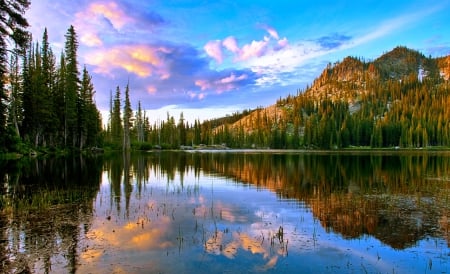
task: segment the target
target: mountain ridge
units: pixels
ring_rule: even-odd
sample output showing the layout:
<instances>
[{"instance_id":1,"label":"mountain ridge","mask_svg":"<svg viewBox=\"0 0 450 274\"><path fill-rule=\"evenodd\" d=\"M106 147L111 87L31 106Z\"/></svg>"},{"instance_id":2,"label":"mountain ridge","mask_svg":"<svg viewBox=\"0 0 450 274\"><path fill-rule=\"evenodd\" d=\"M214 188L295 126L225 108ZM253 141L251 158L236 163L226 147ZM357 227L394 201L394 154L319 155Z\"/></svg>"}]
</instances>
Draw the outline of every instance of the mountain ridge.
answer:
<instances>
[{"instance_id":1,"label":"mountain ridge","mask_svg":"<svg viewBox=\"0 0 450 274\"><path fill-rule=\"evenodd\" d=\"M368 92L361 80L365 72L372 79L383 76L399 80L411 73L420 71L420 67L424 60L430 59L435 62L439 69L440 77L446 80L450 80L450 55L437 58L428 58L419 52L402 46L398 46L392 50L383 54L372 62L366 63L359 58L351 56L345 57L342 61L338 61L333 66L330 62L319 76L314 80L312 86L308 88L304 91L304 95L319 100L327 99L337 100L341 99L347 95L352 102L359 93ZM281 110L276 110L276 103L267 107L255 109L255 112L251 112L247 115L256 115L262 111L271 117L274 115L281 115ZM417 67L415 71L404 62L409 59L413 61ZM341 83L333 88L329 87L330 81ZM399 62L402 66L394 67L397 55L397 61L400 54L400 58ZM232 125L238 125L241 121L237 121ZM422 71L423 77L429 76ZM435 68L433 68L434 76L436 76ZM429 61L426 68L430 67ZM425 72L430 71L424 69ZM241 118L245 120L245 117Z\"/></svg>"},{"instance_id":2,"label":"mountain ridge","mask_svg":"<svg viewBox=\"0 0 450 274\"><path fill-rule=\"evenodd\" d=\"M329 63L309 87L295 95L284 98L269 106L250 111L235 121L223 124L215 128L216 134L231 135L235 136L245 132L247 136L254 136L245 140L246 146L275 147L289 147L288 142L300 143L302 147L338 147L354 145L352 142L340 143L350 122L363 123L368 132L361 133L360 140L355 142L356 145L374 145L374 139L381 146L420 146L441 144L441 141L428 142L429 134L433 135L444 127L447 133L450 124L442 122L442 119L450 120L450 113L430 104L437 95L441 100L450 102L448 83L450 76L450 55L436 58L428 57L418 51L403 46L399 46L388 52L384 53L373 61L366 61L356 57L349 56L333 64ZM333 132L330 140L323 142L307 142L307 138L320 138L321 134L330 134L329 130ZM429 130L426 120L433 122L434 128ZM315 130L313 127L329 127L321 132ZM275 140L291 140L277 145ZM424 120L416 119L418 115L425 115ZM389 132L392 125L394 134ZM417 114L417 109L425 112ZM421 137L410 137L415 134ZM414 131L422 131L419 135ZM418 96L423 98L412 99ZM330 123L327 120L336 120Z\"/></svg>"}]
</instances>

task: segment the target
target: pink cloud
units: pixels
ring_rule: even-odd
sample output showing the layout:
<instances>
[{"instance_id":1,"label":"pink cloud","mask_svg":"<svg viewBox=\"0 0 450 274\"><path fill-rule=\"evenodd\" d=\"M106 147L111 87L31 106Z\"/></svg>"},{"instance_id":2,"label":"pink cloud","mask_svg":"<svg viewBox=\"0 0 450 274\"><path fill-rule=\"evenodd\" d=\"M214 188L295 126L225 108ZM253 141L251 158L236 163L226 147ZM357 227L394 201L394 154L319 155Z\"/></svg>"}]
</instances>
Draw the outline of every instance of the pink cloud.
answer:
<instances>
[{"instance_id":1,"label":"pink cloud","mask_svg":"<svg viewBox=\"0 0 450 274\"><path fill-rule=\"evenodd\" d=\"M277 42L280 47L283 48L288 45L288 41L286 37L282 39L281 39Z\"/></svg>"},{"instance_id":2,"label":"pink cloud","mask_svg":"<svg viewBox=\"0 0 450 274\"><path fill-rule=\"evenodd\" d=\"M98 46L102 46L103 43L100 37L100 33L104 34L109 32L111 30L111 26L117 31L119 31L127 25L134 23L135 21L132 17L128 16L124 9L116 3L111 1L106 3L96 2L92 3L84 10L75 14L74 26L80 34L80 42L90 47Z\"/></svg>"},{"instance_id":3,"label":"pink cloud","mask_svg":"<svg viewBox=\"0 0 450 274\"><path fill-rule=\"evenodd\" d=\"M288 42L287 38L286 37L277 41L277 46L276 44L273 48L274 51L279 51L287 47L289 43Z\"/></svg>"},{"instance_id":4,"label":"pink cloud","mask_svg":"<svg viewBox=\"0 0 450 274\"><path fill-rule=\"evenodd\" d=\"M88 12L103 17L109 20L115 29L119 30L125 25L129 23L135 21L130 17L126 14L115 2L111 2L107 3L93 3L89 5Z\"/></svg>"},{"instance_id":5,"label":"pink cloud","mask_svg":"<svg viewBox=\"0 0 450 274\"><path fill-rule=\"evenodd\" d=\"M228 50L234 53L238 53L240 50L237 44L237 43L236 39L232 36L229 36L222 42L223 46Z\"/></svg>"},{"instance_id":6,"label":"pink cloud","mask_svg":"<svg viewBox=\"0 0 450 274\"><path fill-rule=\"evenodd\" d=\"M206 90L212 87L211 83L207 80L196 80L195 83L196 86L199 86L202 91L205 90Z\"/></svg>"},{"instance_id":7,"label":"pink cloud","mask_svg":"<svg viewBox=\"0 0 450 274\"><path fill-rule=\"evenodd\" d=\"M269 34L268 36L263 36L262 40L254 40L250 43L246 44L239 48L237 40L234 36L229 36L222 41L218 40L209 41L204 47L207 55L215 59L219 64L222 63L224 58L222 50L224 48L234 54L234 61L247 61L254 58L259 58L281 50L288 46L288 42L287 38L280 39L277 31L273 28L269 26L263 25L262 28L266 30Z\"/></svg>"},{"instance_id":8,"label":"pink cloud","mask_svg":"<svg viewBox=\"0 0 450 274\"><path fill-rule=\"evenodd\" d=\"M269 26L265 26L264 29L268 32L270 36L277 40L279 40L279 36L276 30L273 28Z\"/></svg>"},{"instance_id":9,"label":"pink cloud","mask_svg":"<svg viewBox=\"0 0 450 274\"><path fill-rule=\"evenodd\" d=\"M269 41L268 41L262 40L264 41L253 41L249 44L247 44L242 47L240 55L239 54L238 60L247 60L254 57L259 57L263 56L266 51L267 47Z\"/></svg>"},{"instance_id":10,"label":"pink cloud","mask_svg":"<svg viewBox=\"0 0 450 274\"><path fill-rule=\"evenodd\" d=\"M209 41L204 47L205 52L211 57L216 60L219 64L222 63L223 57L222 55L221 42L220 40L215 40L213 41Z\"/></svg>"},{"instance_id":11,"label":"pink cloud","mask_svg":"<svg viewBox=\"0 0 450 274\"><path fill-rule=\"evenodd\" d=\"M147 88L147 92L150 94L155 94L157 90L155 86L148 86Z\"/></svg>"},{"instance_id":12,"label":"pink cloud","mask_svg":"<svg viewBox=\"0 0 450 274\"><path fill-rule=\"evenodd\" d=\"M239 81L247 79L249 77L245 74L240 75L242 76L237 77L233 74L232 74L228 77L222 78L219 82L223 84L227 84L235 82L239 82Z\"/></svg>"},{"instance_id":13,"label":"pink cloud","mask_svg":"<svg viewBox=\"0 0 450 274\"><path fill-rule=\"evenodd\" d=\"M100 37L95 33L90 32L86 32L81 35L80 40L82 43L90 47L98 46L102 46L103 44L103 43Z\"/></svg>"},{"instance_id":14,"label":"pink cloud","mask_svg":"<svg viewBox=\"0 0 450 274\"><path fill-rule=\"evenodd\" d=\"M215 80L208 80L204 79L198 80L195 81L195 85L200 87L202 91L206 90L211 89L215 91L219 94L223 93L224 92L238 89L240 86L240 82L245 80L248 79L248 75L244 73L238 76L237 76L233 73L232 72L229 76Z\"/></svg>"},{"instance_id":15,"label":"pink cloud","mask_svg":"<svg viewBox=\"0 0 450 274\"><path fill-rule=\"evenodd\" d=\"M95 66L94 72L108 75L112 75L112 71L119 68L135 74L141 77L148 77L156 74L161 79L168 79L170 76L170 72L167 65L161 57L161 49L145 45L120 45L107 49L99 49L91 52L86 55L85 63Z\"/></svg>"},{"instance_id":16,"label":"pink cloud","mask_svg":"<svg viewBox=\"0 0 450 274\"><path fill-rule=\"evenodd\" d=\"M201 100L205 98L206 96L206 94L204 93L197 93L190 91L189 93L188 91L188 95L191 99L195 99L198 98L196 99Z\"/></svg>"}]
</instances>

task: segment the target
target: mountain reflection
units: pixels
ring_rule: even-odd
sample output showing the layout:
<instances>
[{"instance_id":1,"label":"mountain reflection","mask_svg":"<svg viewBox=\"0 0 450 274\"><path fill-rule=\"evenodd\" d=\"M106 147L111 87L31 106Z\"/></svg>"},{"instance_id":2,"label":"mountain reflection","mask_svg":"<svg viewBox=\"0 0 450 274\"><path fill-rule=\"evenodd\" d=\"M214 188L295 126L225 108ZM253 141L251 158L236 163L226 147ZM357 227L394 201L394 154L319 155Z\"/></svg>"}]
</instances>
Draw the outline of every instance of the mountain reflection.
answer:
<instances>
[{"instance_id":1,"label":"mountain reflection","mask_svg":"<svg viewBox=\"0 0 450 274\"><path fill-rule=\"evenodd\" d=\"M276 192L280 199L294 199L305 202L311 209L314 215L326 229L341 233L344 237L357 238L365 234L372 235L394 248L402 249L415 244L418 240L428 236L436 236L445 237L450 247L449 236L449 208L450 187L448 183L450 172L449 157L418 155L395 156L379 155L352 155L254 154L250 154L220 154L199 156L209 158L203 168L209 172L222 174L237 181L250 184Z\"/></svg>"},{"instance_id":2,"label":"mountain reflection","mask_svg":"<svg viewBox=\"0 0 450 274\"><path fill-rule=\"evenodd\" d=\"M13 163L0 161L0 176L2 183L0 222L1 229L0 254L2 270L6 273L26 272L115 273L126 272L131 269L136 273L180 272L222 272L225 265L231 273L247 266L256 272L263 271L276 272L283 266L287 272L299 266L310 267L308 258L314 261L313 267L321 266L323 271L328 271L321 259L325 253L331 265L354 268L342 269L358 272L357 264L361 259L358 248L346 245L353 239L375 238L398 251L418 245L419 241L429 238L442 239L441 244L450 246L449 216L450 210L450 156L445 154L351 154L228 152L152 152L142 153L108 155L98 158L78 158L32 159ZM409 257L400 268L387 262L371 264L385 254L379 245L376 249L376 255L368 253L370 246L364 246L365 267L374 271L405 270ZM323 235L339 235L339 239L334 242ZM203 263L208 263L208 268L198 267ZM295 260L296 256L303 256L304 260ZM447 264L441 264L441 269L446 270ZM340 260L341 256L345 256L347 263ZM449 256L442 252L439 256Z\"/></svg>"},{"instance_id":3,"label":"mountain reflection","mask_svg":"<svg viewBox=\"0 0 450 274\"><path fill-rule=\"evenodd\" d=\"M185 172L192 169L197 177L201 172L233 179L236 183L253 185L257 188L268 189L276 193L280 199L293 199L303 202L310 207L314 215L327 230L337 232L347 238L358 238L365 234L370 235L395 248L402 249L413 245L419 240L429 236L446 238L449 244L449 208L450 187L448 183L450 172L450 161L448 156L421 154L393 155L364 155L277 153L167 153L162 152L144 156L133 155L127 174L137 179L137 191L142 188L142 182L148 181L148 172L161 172L160 176L166 176L169 182L179 174L181 187ZM125 167L120 157L111 160L109 172L117 210L120 210L120 171ZM124 182L125 199L130 200L131 184Z\"/></svg>"}]
</instances>

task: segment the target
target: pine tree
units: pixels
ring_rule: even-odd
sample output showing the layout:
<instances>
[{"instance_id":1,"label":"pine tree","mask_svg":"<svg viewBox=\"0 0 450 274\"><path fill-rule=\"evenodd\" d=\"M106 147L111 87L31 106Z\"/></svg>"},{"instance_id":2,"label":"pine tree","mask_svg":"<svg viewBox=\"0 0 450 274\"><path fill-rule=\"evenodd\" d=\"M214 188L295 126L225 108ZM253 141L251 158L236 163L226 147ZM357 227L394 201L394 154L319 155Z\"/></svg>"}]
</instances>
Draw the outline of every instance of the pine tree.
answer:
<instances>
[{"instance_id":1,"label":"pine tree","mask_svg":"<svg viewBox=\"0 0 450 274\"><path fill-rule=\"evenodd\" d=\"M120 89L117 85L116 92L113 103L113 107L111 113L112 114L111 119L111 140L113 144L119 144L122 139L122 134L123 130L121 122L121 110L120 93Z\"/></svg>"},{"instance_id":2,"label":"pine tree","mask_svg":"<svg viewBox=\"0 0 450 274\"><path fill-rule=\"evenodd\" d=\"M85 66L82 73L82 78L80 90L80 96L78 106L78 124L80 140L79 146L81 150L87 145L96 145L97 137L100 131L101 127L100 115L95 105L94 98L95 91L93 86L91 77L87 70Z\"/></svg>"},{"instance_id":3,"label":"pine tree","mask_svg":"<svg viewBox=\"0 0 450 274\"><path fill-rule=\"evenodd\" d=\"M51 97L48 89L45 88L42 69L42 57L39 44L35 45L31 44L28 50L27 58L24 59L26 63L24 63L23 78L23 116L24 136L36 147L40 145L46 146L49 138L49 130L51 127L53 122L52 118Z\"/></svg>"},{"instance_id":4,"label":"pine tree","mask_svg":"<svg viewBox=\"0 0 450 274\"><path fill-rule=\"evenodd\" d=\"M10 93L9 108L8 112L9 116L8 120L11 126L14 130L16 136L20 138L20 130L19 125L21 124L22 118L21 112L22 106L22 93L20 76L19 61L18 53L16 52L11 56L10 63L9 75L10 83Z\"/></svg>"},{"instance_id":5,"label":"pine tree","mask_svg":"<svg viewBox=\"0 0 450 274\"><path fill-rule=\"evenodd\" d=\"M143 114L140 101L138 101L138 109L136 115L136 119L135 124L137 139L138 142L144 142L144 122L145 118L143 115Z\"/></svg>"},{"instance_id":6,"label":"pine tree","mask_svg":"<svg viewBox=\"0 0 450 274\"><path fill-rule=\"evenodd\" d=\"M7 38L11 39L18 48L22 50L26 47L29 40L29 34L26 29L29 25L24 15L30 4L30 1L24 0L11 0L9 1L0 1L0 39L4 44Z\"/></svg>"},{"instance_id":7,"label":"pine tree","mask_svg":"<svg viewBox=\"0 0 450 274\"><path fill-rule=\"evenodd\" d=\"M123 134L124 132L123 139L123 150L125 151L129 151L131 146L130 137L131 122L132 116L132 112L131 105L129 97L129 83L128 83L125 90L125 98L123 114Z\"/></svg>"},{"instance_id":8,"label":"pine tree","mask_svg":"<svg viewBox=\"0 0 450 274\"><path fill-rule=\"evenodd\" d=\"M177 126L178 130L178 132L179 142L178 140L179 145L187 145L187 134L185 125L185 121L183 112L181 112L180 115L179 122Z\"/></svg>"},{"instance_id":9,"label":"pine tree","mask_svg":"<svg viewBox=\"0 0 450 274\"><path fill-rule=\"evenodd\" d=\"M66 108L65 104L66 82L66 61L64 52L62 52L60 58L59 66L55 74L55 85L52 90L53 106L53 111L56 116L55 123L55 127L56 143L60 146L66 146L67 142L66 133Z\"/></svg>"},{"instance_id":10,"label":"pine tree","mask_svg":"<svg viewBox=\"0 0 450 274\"><path fill-rule=\"evenodd\" d=\"M6 112L7 108L6 105L7 97L5 89L5 85L4 81L7 71L6 67L7 61L7 54L6 49L7 47L3 36L0 35L0 149L7 147L5 143L6 139Z\"/></svg>"},{"instance_id":11,"label":"pine tree","mask_svg":"<svg viewBox=\"0 0 450 274\"><path fill-rule=\"evenodd\" d=\"M194 134L193 143L197 145L199 145L201 142L201 124L199 120L197 118L194 122Z\"/></svg>"},{"instance_id":12,"label":"pine tree","mask_svg":"<svg viewBox=\"0 0 450 274\"><path fill-rule=\"evenodd\" d=\"M79 137L77 134L77 101L79 94L79 90L80 84L78 66L77 55L78 43L76 33L74 28L71 24L65 36L66 40L65 44L66 66L66 73L65 82L66 86L65 91L65 119L64 124L65 132L64 136L65 142L64 142L67 147L69 139L72 139L72 146L76 146Z\"/></svg>"},{"instance_id":13,"label":"pine tree","mask_svg":"<svg viewBox=\"0 0 450 274\"><path fill-rule=\"evenodd\" d=\"M26 10L30 5L29 1L23 0L13 0L9 1L0 1L0 150L6 147L5 141L7 140L6 121L7 109L6 102L8 99L5 88L5 79L7 79L7 64L8 60L7 51L7 42L12 40L15 46L15 51L22 52L27 45L29 39L29 35L26 29L28 27L28 23L24 15Z\"/></svg>"},{"instance_id":14,"label":"pine tree","mask_svg":"<svg viewBox=\"0 0 450 274\"><path fill-rule=\"evenodd\" d=\"M46 99L45 106L41 107L45 107L48 113L48 122L46 126L46 130L48 135L48 138L51 143L51 145L55 145L57 141L57 137L58 121L57 114L54 110L54 98L53 100L55 85L55 78L56 70L55 65L56 61L52 51L49 45L47 29L45 28L42 41L41 56L42 64L41 73L42 89L42 93Z\"/></svg>"}]
</instances>

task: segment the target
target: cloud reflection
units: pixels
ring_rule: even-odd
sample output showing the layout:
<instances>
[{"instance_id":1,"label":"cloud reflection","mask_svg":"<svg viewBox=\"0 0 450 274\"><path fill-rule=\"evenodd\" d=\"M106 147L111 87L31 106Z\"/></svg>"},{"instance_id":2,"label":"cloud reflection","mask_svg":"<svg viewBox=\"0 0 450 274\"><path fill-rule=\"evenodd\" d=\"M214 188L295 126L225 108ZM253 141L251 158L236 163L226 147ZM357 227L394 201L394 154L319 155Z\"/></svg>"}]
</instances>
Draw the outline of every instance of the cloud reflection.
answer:
<instances>
[{"instance_id":1,"label":"cloud reflection","mask_svg":"<svg viewBox=\"0 0 450 274\"><path fill-rule=\"evenodd\" d=\"M232 232L230 236L220 230L207 240L205 245L206 251L211 254L217 255L221 255L229 259L235 259L239 251L249 252L254 255L260 255L266 261L265 268L271 268L275 266L278 260L279 254L270 251L270 246L264 245L262 244L265 242L260 239L254 238L247 233Z\"/></svg>"}]
</instances>

